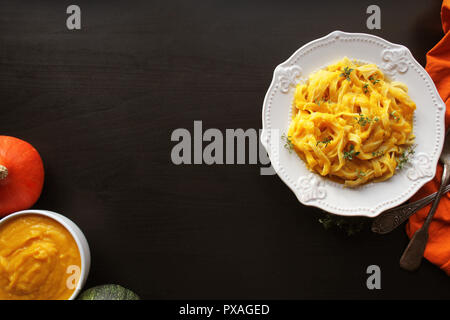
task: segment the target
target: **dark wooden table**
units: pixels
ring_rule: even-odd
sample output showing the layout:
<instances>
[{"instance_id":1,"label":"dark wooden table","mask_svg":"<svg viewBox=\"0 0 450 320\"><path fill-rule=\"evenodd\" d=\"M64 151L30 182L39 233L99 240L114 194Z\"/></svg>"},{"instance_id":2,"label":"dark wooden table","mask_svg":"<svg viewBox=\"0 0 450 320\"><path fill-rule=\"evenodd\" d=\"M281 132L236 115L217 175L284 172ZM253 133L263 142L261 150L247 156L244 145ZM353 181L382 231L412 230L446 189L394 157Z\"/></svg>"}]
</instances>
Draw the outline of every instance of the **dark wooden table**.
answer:
<instances>
[{"instance_id":1,"label":"dark wooden table","mask_svg":"<svg viewBox=\"0 0 450 320\"><path fill-rule=\"evenodd\" d=\"M87 286L115 282L131 288L146 299L198 298L348 299L353 298L450 298L450 280L441 270L426 261L414 275L403 271L398 266L399 258L408 241L403 227L386 236L375 235L368 230L350 238L340 231L325 231L317 219L323 214L315 208L302 206L277 176L260 176L260 165L173 165L169 154L175 143L170 141L172 130L184 127L193 132L193 120L203 120L203 128L260 128L262 102L275 66L304 44L337 29L352 32L368 32L409 47L418 61L425 65L425 54L442 36L440 24L440 1L376 1L382 12L382 29L373 31L366 29L366 9L372 1L200 1L75 1L82 9L82 30L70 32L66 27L68 1L0 1L0 72L1 134L19 137L34 144L45 161L46 179L43 194L35 207L57 211L74 220L86 234L92 250L92 266ZM382 290L366 289L366 267L372 264L381 266Z\"/></svg>"}]
</instances>

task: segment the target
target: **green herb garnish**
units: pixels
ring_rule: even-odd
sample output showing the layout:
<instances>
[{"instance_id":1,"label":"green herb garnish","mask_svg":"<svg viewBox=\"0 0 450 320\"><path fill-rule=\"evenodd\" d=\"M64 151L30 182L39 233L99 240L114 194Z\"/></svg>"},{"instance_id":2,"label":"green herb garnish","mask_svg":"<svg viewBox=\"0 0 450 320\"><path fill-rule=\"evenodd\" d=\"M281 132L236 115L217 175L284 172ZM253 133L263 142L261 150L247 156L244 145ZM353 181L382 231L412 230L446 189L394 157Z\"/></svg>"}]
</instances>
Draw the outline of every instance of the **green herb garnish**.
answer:
<instances>
[{"instance_id":1,"label":"green herb garnish","mask_svg":"<svg viewBox=\"0 0 450 320\"><path fill-rule=\"evenodd\" d=\"M372 118L371 120L370 118L363 115L364 114L359 114L359 118L357 117L354 118L358 121L358 124L362 127L366 126L367 124L372 122Z\"/></svg>"},{"instance_id":2,"label":"green herb garnish","mask_svg":"<svg viewBox=\"0 0 450 320\"><path fill-rule=\"evenodd\" d=\"M372 83L374 85L375 85L381 81L378 79L374 79L374 77L372 76L370 76L369 79Z\"/></svg>"},{"instance_id":3,"label":"green herb garnish","mask_svg":"<svg viewBox=\"0 0 450 320\"><path fill-rule=\"evenodd\" d=\"M327 138L322 141L318 141L316 145L317 146L321 143L325 145L324 147L325 147L332 141L332 137L329 137Z\"/></svg>"},{"instance_id":4,"label":"green herb garnish","mask_svg":"<svg viewBox=\"0 0 450 320\"><path fill-rule=\"evenodd\" d=\"M372 152L372 156L374 157L378 157L384 155L384 152L380 150L381 151Z\"/></svg>"},{"instance_id":5,"label":"green herb garnish","mask_svg":"<svg viewBox=\"0 0 450 320\"><path fill-rule=\"evenodd\" d=\"M366 174L366 173L362 171L359 171L358 173L358 177L361 179L362 178L367 175Z\"/></svg>"},{"instance_id":6,"label":"green herb garnish","mask_svg":"<svg viewBox=\"0 0 450 320\"><path fill-rule=\"evenodd\" d=\"M397 121L401 120L400 119L400 117L396 115L397 111L393 111L389 114Z\"/></svg>"},{"instance_id":7,"label":"green herb garnish","mask_svg":"<svg viewBox=\"0 0 450 320\"><path fill-rule=\"evenodd\" d=\"M364 84L362 88L363 88L364 93L368 93L368 88L369 84L365 83L367 84Z\"/></svg>"},{"instance_id":8,"label":"green herb garnish","mask_svg":"<svg viewBox=\"0 0 450 320\"><path fill-rule=\"evenodd\" d=\"M353 161L353 157L359 156L360 152L355 152L354 147L355 146L351 145L350 144L349 151L344 151L344 158L351 161L352 159Z\"/></svg>"},{"instance_id":9,"label":"green herb garnish","mask_svg":"<svg viewBox=\"0 0 450 320\"><path fill-rule=\"evenodd\" d=\"M344 72L339 75L342 76L346 78L346 80L350 81L350 74L354 69L347 67L345 67L344 70Z\"/></svg>"},{"instance_id":10,"label":"green herb garnish","mask_svg":"<svg viewBox=\"0 0 450 320\"><path fill-rule=\"evenodd\" d=\"M284 147L291 153L294 148L294 146L291 139L291 136L285 136L287 135L283 133L283 135L281 137L284 142L285 142Z\"/></svg>"},{"instance_id":11,"label":"green herb garnish","mask_svg":"<svg viewBox=\"0 0 450 320\"><path fill-rule=\"evenodd\" d=\"M321 223L325 230L337 229L345 232L349 236L354 235L366 229L368 230L371 223L371 219L363 217L346 217L330 214L325 214L325 216L319 219L320 224Z\"/></svg>"},{"instance_id":12,"label":"green herb garnish","mask_svg":"<svg viewBox=\"0 0 450 320\"><path fill-rule=\"evenodd\" d=\"M322 100L315 99L314 102L316 104L319 106L322 104L320 103L331 103L331 100L328 101L324 98L320 99Z\"/></svg>"},{"instance_id":13,"label":"green herb garnish","mask_svg":"<svg viewBox=\"0 0 450 320\"><path fill-rule=\"evenodd\" d=\"M397 167L400 170L404 168L406 164L408 164L409 163L411 158L415 153L415 149L416 145L412 145L406 150L401 153L397 160L398 160Z\"/></svg>"}]
</instances>

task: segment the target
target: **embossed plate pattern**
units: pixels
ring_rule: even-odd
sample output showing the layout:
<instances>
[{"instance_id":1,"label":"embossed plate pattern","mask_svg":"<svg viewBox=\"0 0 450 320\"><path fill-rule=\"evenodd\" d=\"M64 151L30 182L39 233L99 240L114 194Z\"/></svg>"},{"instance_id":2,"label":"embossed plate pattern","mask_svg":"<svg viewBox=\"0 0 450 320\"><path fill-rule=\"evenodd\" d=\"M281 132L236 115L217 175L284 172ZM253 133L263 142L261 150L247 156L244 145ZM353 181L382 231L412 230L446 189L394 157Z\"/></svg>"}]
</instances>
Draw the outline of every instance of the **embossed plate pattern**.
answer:
<instances>
[{"instance_id":1,"label":"embossed plate pattern","mask_svg":"<svg viewBox=\"0 0 450 320\"><path fill-rule=\"evenodd\" d=\"M406 47L391 43L379 37L367 34L335 31L324 37L313 41L300 48L288 59L276 67L271 84L268 90L263 104L262 119L263 130L261 140L269 155L272 165L279 176L295 194L301 203L318 207L331 213L350 216L356 215L373 217L388 209L403 203L434 177L439 156L442 149L445 129L444 124L445 105L440 97L432 80ZM311 73L339 60L345 56L364 63L376 63L390 79L404 82L408 87L410 96L417 104L414 120L414 132L416 136L416 152L410 164L398 172L390 179L384 182L367 184L356 188L347 188L309 171L301 159L295 154L288 151L281 140L281 135L287 132L291 117L291 108L295 87L298 82L306 80Z\"/></svg>"}]
</instances>

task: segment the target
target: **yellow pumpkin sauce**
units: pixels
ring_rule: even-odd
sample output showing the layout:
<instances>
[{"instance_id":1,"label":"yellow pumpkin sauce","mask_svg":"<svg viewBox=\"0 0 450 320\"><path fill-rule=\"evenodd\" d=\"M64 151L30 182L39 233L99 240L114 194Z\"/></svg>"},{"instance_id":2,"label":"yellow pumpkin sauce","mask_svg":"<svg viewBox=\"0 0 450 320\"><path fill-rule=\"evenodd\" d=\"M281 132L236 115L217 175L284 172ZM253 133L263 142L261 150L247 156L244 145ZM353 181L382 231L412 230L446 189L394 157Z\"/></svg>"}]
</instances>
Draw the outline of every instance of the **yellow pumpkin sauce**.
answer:
<instances>
[{"instance_id":1,"label":"yellow pumpkin sauce","mask_svg":"<svg viewBox=\"0 0 450 320\"><path fill-rule=\"evenodd\" d=\"M48 217L35 214L30 214L13 218L0 225L0 299L5 300L68 300L74 292L74 283L67 280L74 274L68 273L69 266L77 266L81 271L81 259L78 247L74 239L68 230L58 222Z\"/></svg>"}]
</instances>

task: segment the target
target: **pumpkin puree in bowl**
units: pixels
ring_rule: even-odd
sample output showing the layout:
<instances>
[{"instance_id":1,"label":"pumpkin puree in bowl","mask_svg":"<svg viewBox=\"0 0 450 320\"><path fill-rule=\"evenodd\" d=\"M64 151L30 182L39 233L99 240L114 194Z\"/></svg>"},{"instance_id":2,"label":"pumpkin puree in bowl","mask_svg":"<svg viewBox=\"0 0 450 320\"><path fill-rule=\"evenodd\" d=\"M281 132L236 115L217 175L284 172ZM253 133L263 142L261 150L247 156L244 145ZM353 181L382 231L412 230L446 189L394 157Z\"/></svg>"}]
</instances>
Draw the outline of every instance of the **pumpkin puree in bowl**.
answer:
<instances>
[{"instance_id":1,"label":"pumpkin puree in bowl","mask_svg":"<svg viewBox=\"0 0 450 320\"><path fill-rule=\"evenodd\" d=\"M46 216L34 214L30 214L12 218L0 226L0 299L5 300L66 300L71 297L75 289L73 268L68 268L72 265L81 268L81 259L78 247L74 239L68 230L58 222Z\"/></svg>"}]
</instances>

